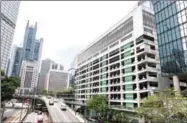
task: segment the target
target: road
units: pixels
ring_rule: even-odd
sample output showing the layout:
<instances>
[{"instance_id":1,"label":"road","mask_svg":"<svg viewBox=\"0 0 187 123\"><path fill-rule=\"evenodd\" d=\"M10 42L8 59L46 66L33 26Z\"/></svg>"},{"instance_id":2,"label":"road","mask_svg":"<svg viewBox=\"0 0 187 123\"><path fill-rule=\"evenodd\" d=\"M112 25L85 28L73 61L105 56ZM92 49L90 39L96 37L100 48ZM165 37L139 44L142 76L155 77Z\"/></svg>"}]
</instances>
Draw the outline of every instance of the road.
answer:
<instances>
[{"instance_id":1,"label":"road","mask_svg":"<svg viewBox=\"0 0 187 123\"><path fill-rule=\"evenodd\" d=\"M64 111L63 112L60 108L62 101L61 103L59 99L57 103L54 103L54 105L49 105L49 99L48 99L45 97L43 97L44 101L45 101L48 108L49 113L50 111L51 117L52 115L53 122L59 122L63 123L61 122L70 123L80 123L80 122L75 116L71 114L69 110Z\"/></svg>"},{"instance_id":2,"label":"road","mask_svg":"<svg viewBox=\"0 0 187 123\"><path fill-rule=\"evenodd\" d=\"M25 123L29 122L27 123L37 123L38 114L34 112L33 112L29 114L28 114L25 120L24 121ZM43 122L46 123L48 122L48 119L47 115L43 113L42 116L43 114Z\"/></svg>"},{"instance_id":3,"label":"road","mask_svg":"<svg viewBox=\"0 0 187 123\"><path fill-rule=\"evenodd\" d=\"M16 111L16 109L6 109L3 116L7 118L13 115Z\"/></svg>"},{"instance_id":4,"label":"road","mask_svg":"<svg viewBox=\"0 0 187 123\"><path fill-rule=\"evenodd\" d=\"M4 123L11 123L12 122L12 123L16 123L19 122L24 116L26 114L26 109L25 109L22 111L20 109L15 110L15 109L12 110L12 109L10 110L10 109L8 109L9 111L7 111L12 113L11 116L8 117L8 118L4 121ZM21 112L22 112L22 115L21 115ZM12 111L13 111L13 112ZM22 116L22 117L21 117Z\"/></svg>"}]
</instances>

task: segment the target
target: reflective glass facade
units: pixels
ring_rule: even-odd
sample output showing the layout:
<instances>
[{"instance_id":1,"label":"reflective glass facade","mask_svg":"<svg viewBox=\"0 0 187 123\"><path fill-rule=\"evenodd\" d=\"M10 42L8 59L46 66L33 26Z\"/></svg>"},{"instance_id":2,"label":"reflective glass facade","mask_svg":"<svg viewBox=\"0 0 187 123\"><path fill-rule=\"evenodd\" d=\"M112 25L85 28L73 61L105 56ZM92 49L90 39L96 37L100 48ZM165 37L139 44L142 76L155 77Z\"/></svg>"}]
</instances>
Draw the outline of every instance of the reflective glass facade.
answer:
<instances>
[{"instance_id":1,"label":"reflective glass facade","mask_svg":"<svg viewBox=\"0 0 187 123\"><path fill-rule=\"evenodd\" d=\"M12 45L14 33L16 25L17 18L19 10L20 2L21 1L1 1L1 69L2 69L7 73L8 64L8 60L10 56L10 50Z\"/></svg>"},{"instance_id":2,"label":"reflective glass facade","mask_svg":"<svg viewBox=\"0 0 187 123\"><path fill-rule=\"evenodd\" d=\"M187 71L187 20L187 1L154 1L153 3L155 14L157 33L160 59L162 75L166 76L170 75L186 73Z\"/></svg>"},{"instance_id":3,"label":"reflective glass facade","mask_svg":"<svg viewBox=\"0 0 187 123\"><path fill-rule=\"evenodd\" d=\"M37 29L37 24L36 22L35 27L29 27L29 20L26 27L25 34L23 48L23 60L34 60L34 56L35 50L34 52L35 48L36 35Z\"/></svg>"}]
</instances>

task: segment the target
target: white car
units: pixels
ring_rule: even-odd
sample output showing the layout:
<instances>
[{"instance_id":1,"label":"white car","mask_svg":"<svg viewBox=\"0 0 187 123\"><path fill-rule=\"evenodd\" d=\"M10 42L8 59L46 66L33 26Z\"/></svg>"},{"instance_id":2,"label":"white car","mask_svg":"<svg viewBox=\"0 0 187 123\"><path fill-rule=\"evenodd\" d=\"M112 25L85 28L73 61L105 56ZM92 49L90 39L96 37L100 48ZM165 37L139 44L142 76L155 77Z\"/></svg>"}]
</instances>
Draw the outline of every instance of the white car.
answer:
<instances>
[{"instance_id":1,"label":"white car","mask_svg":"<svg viewBox=\"0 0 187 123\"><path fill-rule=\"evenodd\" d=\"M64 105L62 104L60 108L62 109L60 110L66 111L67 109L66 105Z\"/></svg>"},{"instance_id":2,"label":"white car","mask_svg":"<svg viewBox=\"0 0 187 123\"><path fill-rule=\"evenodd\" d=\"M54 105L54 101L53 100L49 100L49 105Z\"/></svg>"},{"instance_id":3,"label":"white car","mask_svg":"<svg viewBox=\"0 0 187 123\"><path fill-rule=\"evenodd\" d=\"M54 102L57 103L59 101L56 99L54 99Z\"/></svg>"}]
</instances>

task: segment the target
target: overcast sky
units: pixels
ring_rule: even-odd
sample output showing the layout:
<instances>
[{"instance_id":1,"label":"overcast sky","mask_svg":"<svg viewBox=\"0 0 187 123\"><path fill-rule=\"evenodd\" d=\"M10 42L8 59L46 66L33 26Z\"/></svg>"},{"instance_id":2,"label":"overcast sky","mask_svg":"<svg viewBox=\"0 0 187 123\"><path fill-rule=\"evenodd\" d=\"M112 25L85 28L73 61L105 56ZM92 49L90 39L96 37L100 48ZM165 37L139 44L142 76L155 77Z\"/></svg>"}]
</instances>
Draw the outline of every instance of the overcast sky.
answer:
<instances>
[{"instance_id":1,"label":"overcast sky","mask_svg":"<svg viewBox=\"0 0 187 123\"><path fill-rule=\"evenodd\" d=\"M50 58L56 62L63 64L66 70L69 69L71 63L73 59L76 55L81 50L92 42L97 38L103 33L115 24L129 13L137 2L138 1L52 1L38 1L40 2L32 1L25 1L21 2L20 9L17 22L13 43L18 45L23 44L23 38L26 24L29 19L31 24L38 22L37 38L43 38L44 40L42 55L42 59Z\"/></svg>"}]
</instances>

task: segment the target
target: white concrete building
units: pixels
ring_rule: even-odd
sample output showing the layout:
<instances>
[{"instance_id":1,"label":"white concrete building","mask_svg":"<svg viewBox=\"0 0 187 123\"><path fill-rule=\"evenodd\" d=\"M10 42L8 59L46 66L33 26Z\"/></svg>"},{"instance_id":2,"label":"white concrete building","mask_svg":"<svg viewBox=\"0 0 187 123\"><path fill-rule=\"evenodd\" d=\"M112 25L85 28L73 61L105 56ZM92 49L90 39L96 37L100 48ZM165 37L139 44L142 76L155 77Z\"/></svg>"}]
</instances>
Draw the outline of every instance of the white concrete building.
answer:
<instances>
[{"instance_id":1,"label":"white concrete building","mask_svg":"<svg viewBox=\"0 0 187 123\"><path fill-rule=\"evenodd\" d=\"M79 101L85 102L93 95L98 94L102 94L107 96L109 101L109 105L113 108L128 110L133 110L140 105L140 101L145 98L149 95L151 90L157 88L158 86L157 74L159 66L159 60L157 42L155 26L155 21L153 8L150 2L139 2L129 14L105 33L103 34L96 40L77 55L76 83L76 100Z\"/></svg>"},{"instance_id":2,"label":"white concrete building","mask_svg":"<svg viewBox=\"0 0 187 123\"><path fill-rule=\"evenodd\" d=\"M62 69L64 69L62 65L60 64L55 63L51 64L51 66L49 72L46 74L45 79L46 77L45 82L45 89L48 91L61 91L65 89L67 89L68 85L69 78L68 73L69 72L66 72Z\"/></svg>"},{"instance_id":3,"label":"white concrete building","mask_svg":"<svg viewBox=\"0 0 187 123\"><path fill-rule=\"evenodd\" d=\"M39 70L38 72L39 62L33 61L22 61L22 64L20 72L21 84L20 89L23 95L24 94L28 94L33 91L34 87L36 87L38 80L38 76Z\"/></svg>"},{"instance_id":4,"label":"white concrete building","mask_svg":"<svg viewBox=\"0 0 187 123\"><path fill-rule=\"evenodd\" d=\"M17 18L19 10L20 2L21 1L1 1L1 69L3 69L7 74L8 60L10 55L10 51L12 44L14 33L16 25Z\"/></svg>"}]
</instances>

